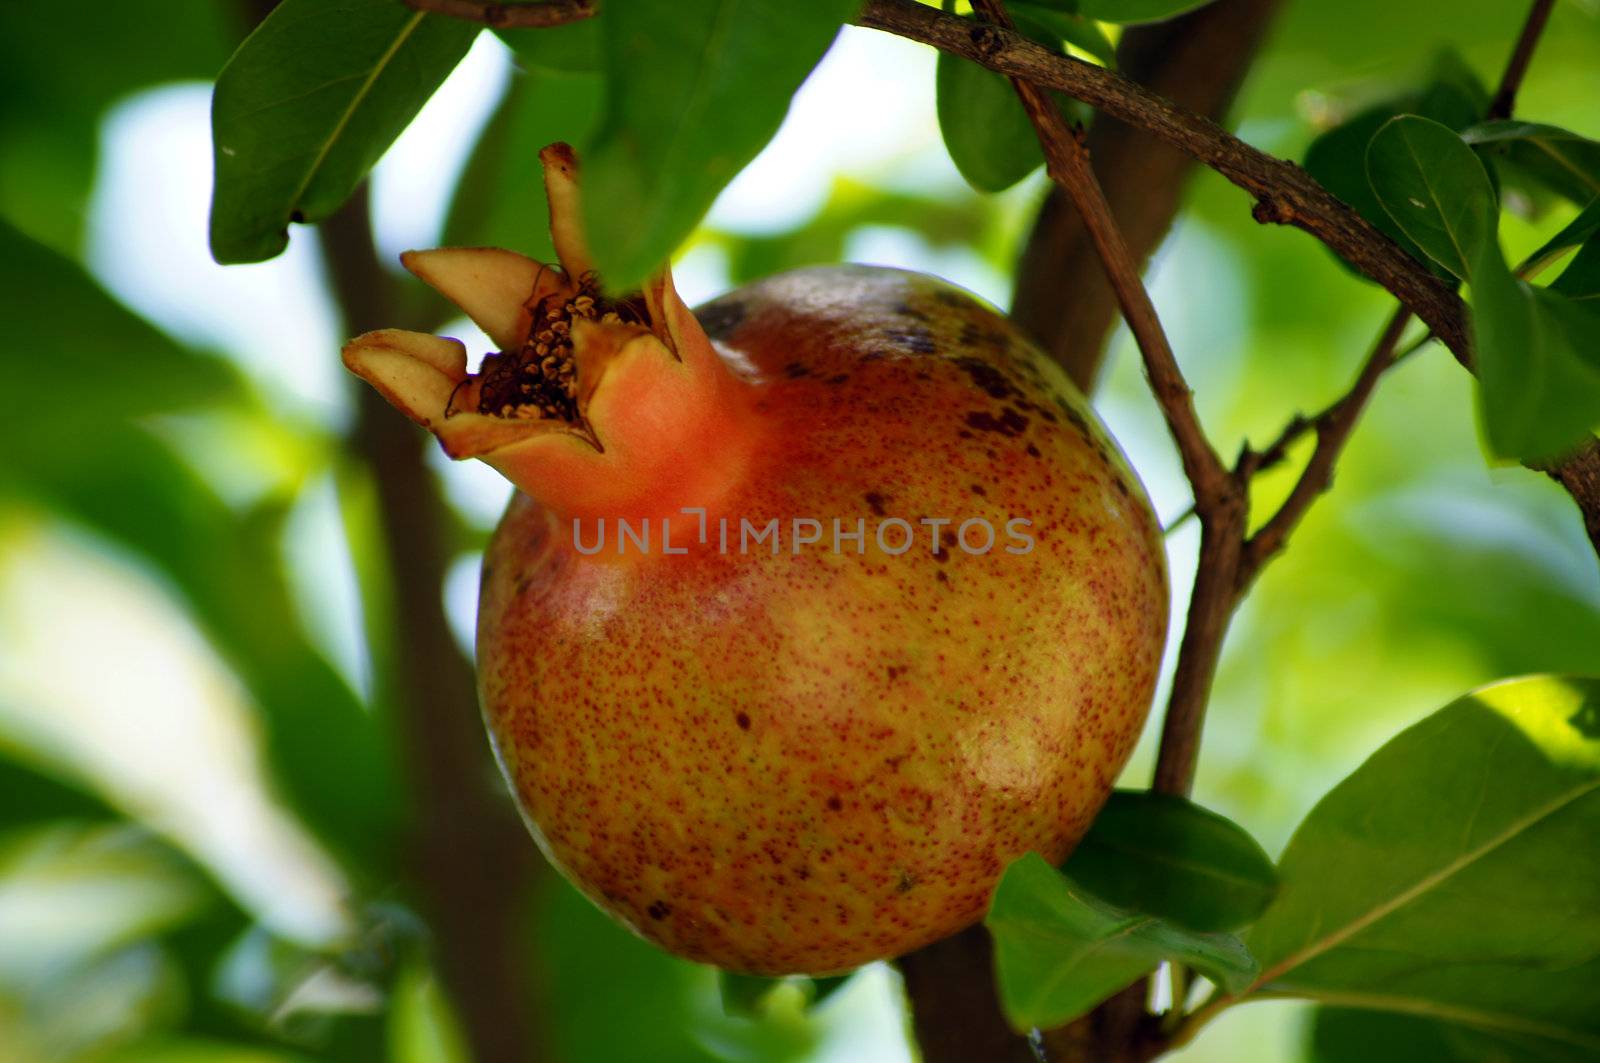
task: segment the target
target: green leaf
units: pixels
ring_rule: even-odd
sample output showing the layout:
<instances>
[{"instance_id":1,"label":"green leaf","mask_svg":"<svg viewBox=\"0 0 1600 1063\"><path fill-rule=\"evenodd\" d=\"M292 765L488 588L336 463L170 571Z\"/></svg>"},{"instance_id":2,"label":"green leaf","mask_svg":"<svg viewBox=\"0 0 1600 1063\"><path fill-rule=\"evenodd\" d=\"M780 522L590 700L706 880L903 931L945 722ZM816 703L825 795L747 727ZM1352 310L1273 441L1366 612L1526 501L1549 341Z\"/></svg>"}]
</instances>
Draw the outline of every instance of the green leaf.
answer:
<instances>
[{"instance_id":1,"label":"green leaf","mask_svg":"<svg viewBox=\"0 0 1600 1063\"><path fill-rule=\"evenodd\" d=\"M309 1058L297 1052L248 1044L236 1044L213 1040L185 1037L185 1038L142 1043L96 1056L96 1063L310 1063Z\"/></svg>"},{"instance_id":2,"label":"green leaf","mask_svg":"<svg viewBox=\"0 0 1600 1063\"><path fill-rule=\"evenodd\" d=\"M985 922L994 940L998 989L1007 1019L1019 1030L1060 1025L1078 1016L1170 958L1192 966L1223 986L1237 988L1250 981L1257 969L1247 949L1232 935L1192 933L1160 919L1111 906L1050 866L1040 855L1033 852L1010 864L1001 879Z\"/></svg>"},{"instance_id":3,"label":"green leaf","mask_svg":"<svg viewBox=\"0 0 1600 1063\"><path fill-rule=\"evenodd\" d=\"M457 1018L446 995L427 966L418 960L412 960L402 970L392 990L388 1013L390 1063L467 1063L471 1058Z\"/></svg>"},{"instance_id":4,"label":"green leaf","mask_svg":"<svg viewBox=\"0 0 1600 1063\"><path fill-rule=\"evenodd\" d=\"M1509 120L1479 123L1460 133L1468 143L1505 156L1556 192L1578 204L1588 203L1600 194L1600 142L1552 125Z\"/></svg>"},{"instance_id":5,"label":"green leaf","mask_svg":"<svg viewBox=\"0 0 1600 1063\"><path fill-rule=\"evenodd\" d=\"M1600 1053L1600 823L1600 680L1596 679L1537 676L1495 684L1464 697L1395 737L1319 802L1295 834L1280 862L1281 893L1248 936L1267 988L1340 1005L1426 1016L1589 1053Z\"/></svg>"},{"instance_id":6,"label":"green leaf","mask_svg":"<svg viewBox=\"0 0 1600 1063\"><path fill-rule=\"evenodd\" d=\"M1250 922L1269 904L1276 891L1276 875L1269 857L1245 830L1224 817L1178 797L1145 792L1118 791L1113 794L1062 870L1097 896L1120 907L1166 919L1188 929L1204 932L1234 930Z\"/></svg>"},{"instance_id":7,"label":"green leaf","mask_svg":"<svg viewBox=\"0 0 1600 1063\"><path fill-rule=\"evenodd\" d=\"M1461 137L1440 123L1418 116L1401 116L1389 121L1372 136L1366 155L1367 175L1378 201L1400 227L1425 253L1460 279L1468 279L1471 264L1485 243L1495 241L1497 207L1494 189L1483 166Z\"/></svg>"},{"instance_id":8,"label":"green leaf","mask_svg":"<svg viewBox=\"0 0 1600 1063\"><path fill-rule=\"evenodd\" d=\"M579 73L600 73L604 64L600 21L595 17L557 26L545 28L498 30L497 34L516 54L518 62L528 71Z\"/></svg>"},{"instance_id":9,"label":"green leaf","mask_svg":"<svg viewBox=\"0 0 1600 1063\"><path fill-rule=\"evenodd\" d=\"M1560 231L1531 255L1518 272L1532 273L1542 269L1568 250L1584 243L1600 230L1600 197L1597 197Z\"/></svg>"},{"instance_id":10,"label":"green leaf","mask_svg":"<svg viewBox=\"0 0 1600 1063\"><path fill-rule=\"evenodd\" d=\"M1212 0L1067 0L1065 6L1086 18L1109 23L1133 24L1165 20L1206 5Z\"/></svg>"},{"instance_id":11,"label":"green leaf","mask_svg":"<svg viewBox=\"0 0 1600 1063\"><path fill-rule=\"evenodd\" d=\"M483 131L455 191L444 227L444 243L453 246L490 246L511 248L543 262L553 262L555 257L549 229L549 217L537 152L544 146L558 140L572 144L583 158L599 117L604 85L601 75L533 69L516 76Z\"/></svg>"},{"instance_id":12,"label":"green leaf","mask_svg":"<svg viewBox=\"0 0 1600 1063\"><path fill-rule=\"evenodd\" d=\"M1600 301L1600 238L1591 237L1581 248L1559 277L1549 286L1550 290L1576 301ZM1599 335L1590 339L1600 339Z\"/></svg>"},{"instance_id":13,"label":"green leaf","mask_svg":"<svg viewBox=\"0 0 1600 1063\"><path fill-rule=\"evenodd\" d=\"M824 54L843 23L857 13L858 0L823 0L800 4L777 0L687 0L669 5L650 0L612 0L601 16L606 55L607 109L602 128L585 163L584 213L592 255L607 284L618 291L631 288L661 266L709 209L716 196L777 132L794 92Z\"/></svg>"},{"instance_id":14,"label":"green leaf","mask_svg":"<svg viewBox=\"0 0 1600 1063\"><path fill-rule=\"evenodd\" d=\"M283 0L237 50L217 79L212 108L215 178L210 235L213 257L224 264L270 259L286 248L288 223L321 221L337 210L464 55L478 29L469 22L418 13L393 0Z\"/></svg>"},{"instance_id":15,"label":"green leaf","mask_svg":"<svg viewBox=\"0 0 1600 1063\"><path fill-rule=\"evenodd\" d=\"M936 102L941 134L953 163L969 185L982 192L999 192L1014 185L1045 162L1034 126L1009 79L968 60L941 52L936 65ZM1060 53L1062 36L1052 28L1012 12L1018 31ZM1083 118L1071 105L1054 96L1072 122ZM954 6L947 0L946 11Z\"/></svg>"},{"instance_id":16,"label":"green leaf","mask_svg":"<svg viewBox=\"0 0 1600 1063\"><path fill-rule=\"evenodd\" d=\"M121 545L155 567L185 601L204 632L244 682L261 713L265 749L277 779L306 823L345 858L350 869L378 878L389 875L401 808L384 718L369 712L309 640L286 584L281 565L281 511L270 508L241 515L232 511L195 473L149 433L126 423L107 421L94 425L93 447L84 447L81 426L43 421L35 426L29 461L0 467L0 487L17 491Z\"/></svg>"},{"instance_id":17,"label":"green leaf","mask_svg":"<svg viewBox=\"0 0 1600 1063\"><path fill-rule=\"evenodd\" d=\"M1473 347L1477 361L1480 414L1489 447L1497 456L1527 460L1549 459L1568 450L1600 422L1600 317L1556 290L1537 288L1511 275L1492 240L1481 249L1475 269L1472 291Z\"/></svg>"},{"instance_id":18,"label":"green leaf","mask_svg":"<svg viewBox=\"0 0 1600 1063\"><path fill-rule=\"evenodd\" d=\"M1578 1049L1508 1032L1488 1031L1418 1016L1326 1006L1318 1008L1311 1024L1307 1055L1308 1063L1505 1063L1514 1059L1520 1063L1589 1063L1593 1057Z\"/></svg>"},{"instance_id":19,"label":"green leaf","mask_svg":"<svg viewBox=\"0 0 1600 1063\"><path fill-rule=\"evenodd\" d=\"M1056 43L1063 40L1114 69L1117 65L1116 46L1096 21L1038 3L1019 3L1007 4L1007 11L1017 20L1024 20L1053 34L1055 41L1049 42L1053 48ZM1034 38L1044 43L1044 38Z\"/></svg>"},{"instance_id":20,"label":"green leaf","mask_svg":"<svg viewBox=\"0 0 1600 1063\"><path fill-rule=\"evenodd\" d=\"M1369 183L1366 170L1367 148L1373 136L1391 119L1403 114L1417 114L1457 130L1477 120L1488 105L1488 93L1469 66L1452 50L1435 55L1419 87L1362 110L1349 119L1317 136L1308 147L1304 159L1304 168L1324 186L1441 277L1450 275L1433 261L1406 235L1382 206ZM1344 263L1356 276L1365 276Z\"/></svg>"},{"instance_id":21,"label":"green leaf","mask_svg":"<svg viewBox=\"0 0 1600 1063\"><path fill-rule=\"evenodd\" d=\"M240 393L238 376L225 362L188 351L108 295L82 267L0 220L0 320L4 320L9 349L27 354L0 359L0 394L32 397L31 401L15 403L0 424L0 437L22 441L44 419L90 427L108 419L138 417L177 410Z\"/></svg>"}]
</instances>

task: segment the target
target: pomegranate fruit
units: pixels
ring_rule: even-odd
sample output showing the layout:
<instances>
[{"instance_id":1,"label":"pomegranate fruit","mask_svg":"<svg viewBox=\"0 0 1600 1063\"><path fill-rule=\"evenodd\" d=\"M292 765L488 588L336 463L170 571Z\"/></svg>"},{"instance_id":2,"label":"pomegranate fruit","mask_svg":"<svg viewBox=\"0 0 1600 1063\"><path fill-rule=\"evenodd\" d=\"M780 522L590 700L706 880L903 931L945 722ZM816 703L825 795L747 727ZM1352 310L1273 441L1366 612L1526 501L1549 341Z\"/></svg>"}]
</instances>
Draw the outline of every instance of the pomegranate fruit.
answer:
<instances>
[{"instance_id":1,"label":"pomegranate fruit","mask_svg":"<svg viewBox=\"0 0 1600 1063\"><path fill-rule=\"evenodd\" d=\"M499 348L471 375L460 342L403 331L370 332L347 345L345 363L436 436L453 458L481 457L518 487L483 561L477 652L481 699L497 756L536 839L552 862L600 906L647 939L683 956L743 972L825 974L913 950L979 918L1005 863L1033 849L1059 861L1087 828L1134 744L1148 709L1166 629L1167 593L1160 533L1140 485L1080 394L1006 319L938 279L892 269L849 266L802 269L747 286L690 312L664 270L633 297L611 298L597 284L580 230L576 161L563 144L543 151L558 268L495 249L447 249L406 255L405 264L474 319Z\"/></svg>"}]
</instances>

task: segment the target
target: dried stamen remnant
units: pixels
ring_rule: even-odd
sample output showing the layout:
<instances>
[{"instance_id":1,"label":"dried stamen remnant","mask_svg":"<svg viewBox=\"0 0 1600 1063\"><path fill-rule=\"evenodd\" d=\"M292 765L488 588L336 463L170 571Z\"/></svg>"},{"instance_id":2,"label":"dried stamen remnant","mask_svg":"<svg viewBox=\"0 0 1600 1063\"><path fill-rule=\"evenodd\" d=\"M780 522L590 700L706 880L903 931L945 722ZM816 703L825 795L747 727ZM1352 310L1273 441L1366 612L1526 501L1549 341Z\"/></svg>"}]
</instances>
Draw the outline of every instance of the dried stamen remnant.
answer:
<instances>
[{"instance_id":1,"label":"dried stamen remnant","mask_svg":"<svg viewBox=\"0 0 1600 1063\"><path fill-rule=\"evenodd\" d=\"M579 281L576 294L567 298L547 297L534 306L530 334L520 349L486 355L479 377L477 412L509 418L554 419L576 424L581 420L577 404L577 374L570 328L574 317L619 324L647 324L647 315L642 300L634 296L611 301L601 295L596 276L587 273Z\"/></svg>"}]
</instances>

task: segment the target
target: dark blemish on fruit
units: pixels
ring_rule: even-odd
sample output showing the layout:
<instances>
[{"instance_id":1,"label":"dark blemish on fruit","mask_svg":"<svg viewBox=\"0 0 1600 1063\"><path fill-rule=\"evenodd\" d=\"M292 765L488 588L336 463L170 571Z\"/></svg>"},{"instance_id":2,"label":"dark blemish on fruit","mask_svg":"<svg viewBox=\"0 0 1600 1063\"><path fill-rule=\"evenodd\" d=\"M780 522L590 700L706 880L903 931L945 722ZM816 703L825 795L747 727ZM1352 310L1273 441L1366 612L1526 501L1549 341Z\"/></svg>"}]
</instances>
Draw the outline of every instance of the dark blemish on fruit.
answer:
<instances>
[{"instance_id":1,"label":"dark blemish on fruit","mask_svg":"<svg viewBox=\"0 0 1600 1063\"><path fill-rule=\"evenodd\" d=\"M917 885L919 880L917 876L905 869L900 869L896 886L897 893L903 894L909 892Z\"/></svg>"},{"instance_id":2,"label":"dark blemish on fruit","mask_svg":"<svg viewBox=\"0 0 1600 1063\"><path fill-rule=\"evenodd\" d=\"M916 354L931 354L937 352L937 345L931 333L923 329L915 330L893 330L885 333L884 337L892 343Z\"/></svg>"},{"instance_id":3,"label":"dark blemish on fruit","mask_svg":"<svg viewBox=\"0 0 1600 1063\"><path fill-rule=\"evenodd\" d=\"M652 919L659 920L664 920L671 912L671 907L661 900L656 900L648 907L647 912Z\"/></svg>"},{"instance_id":4,"label":"dark blemish on fruit","mask_svg":"<svg viewBox=\"0 0 1600 1063\"><path fill-rule=\"evenodd\" d=\"M861 364L871 363L884 359L884 353L877 351L871 351L864 354L858 359Z\"/></svg>"},{"instance_id":5,"label":"dark blemish on fruit","mask_svg":"<svg viewBox=\"0 0 1600 1063\"><path fill-rule=\"evenodd\" d=\"M1086 436L1091 435L1089 427L1084 417L1061 396L1053 396L1055 404L1075 427Z\"/></svg>"},{"instance_id":6,"label":"dark blemish on fruit","mask_svg":"<svg viewBox=\"0 0 1600 1063\"><path fill-rule=\"evenodd\" d=\"M722 338L733 331L744 322L748 314L748 306L738 299L716 300L694 311L694 315L708 335L713 338Z\"/></svg>"},{"instance_id":7,"label":"dark blemish on fruit","mask_svg":"<svg viewBox=\"0 0 1600 1063\"><path fill-rule=\"evenodd\" d=\"M943 563L949 560L950 555L941 542L933 550L931 555L936 562Z\"/></svg>"},{"instance_id":8,"label":"dark blemish on fruit","mask_svg":"<svg viewBox=\"0 0 1600 1063\"><path fill-rule=\"evenodd\" d=\"M832 811L840 811L842 808L842 801L837 795L828 797L826 804L828 809Z\"/></svg>"},{"instance_id":9,"label":"dark blemish on fruit","mask_svg":"<svg viewBox=\"0 0 1600 1063\"><path fill-rule=\"evenodd\" d=\"M795 871L796 877L801 881L806 881L811 877L811 873L807 868L801 867Z\"/></svg>"},{"instance_id":10,"label":"dark blemish on fruit","mask_svg":"<svg viewBox=\"0 0 1600 1063\"><path fill-rule=\"evenodd\" d=\"M1117 490L1125 497L1130 497L1130 491L1128 487L1121 477L1117 477L1113 479Z\"/></svg>"},{"instance_id":11,"label":"dark blemish on fruit","mask_svg":"<svg viewBox=\"0 0 1600 1063\"><path fill-rule=\"evenodd\" d=\"M942 570L938 570L935 574L936 579L941 582L948 582L948 575Z\"/></svg>"},{"instance_id":12,"label":"dark blemish on fruit","mask_svg":"<svg viewBox=\"0 0 1600 1063\"><path fill-rule=\"evenodd\" d=\"M799 379L810 375L810 371L808 367L799 362L790 362L784 368L785 375L790 379Z\"/></svg>"},{"instance_id":13,"label":"dark blemish on fruit","mask_svg":"<svg viewBox=\"0 0 1600 1063\"><path fill-rule=\"evenodd\" d=\"M1037 458L1041 456L1041 452L1036 445L1030 443L1026 449L1026 453L1031 457Z\"/></svg>"},{"instance_id":14,"label":"dark blemish on fruit","mask_svg":"<svg viewBox=\"0 0 1600 1063\"><path fill-rule=\"evenodd\" d=\"M829 378L827 382L832 385L838 385L848 381L849 377L848 374L838 374Z\"/></svg>"},{"instance_id":15,"label":"dark blemish on fruit","mask_svg":"<svg viewBox=\"0 0 1600 1063\"><path fill-rule=\"evenodd\" d=\"M1020 393L1005 375L988 362L972 356L963 356L952 359L953 363L965 372L977 387L993 398L1004 400Z\"/></svg>"},{"instance_id":16,"label":"dark blemish on fruit","mask_svg":"<svg viewBox=\"0 0 1600 1063\"><path fill-rule=\"evenodd\" d=\"M525 594L532 582L530 577L524 575L517 579L514 590L515 596L520 597Z\"/></svg>"},{"instance_id":17,"label":"dark blemish on fruit","mask_svg":"<svg viewBox=\"0 0 1600 1063\"><path fill-rule=\"evenodd\" d=\"M955 292L941 288L933 292L932 299L946 306L967 310L972 309L973 305L969 299Z\"/></svg>"},{"instance_id":18,"label":"dark blemish on fruit","mask_svg":"<svg viewBox=\"0 0 1600 1063\"><path fill-rule=\"evenodd\" d=\"M736 724L742 730L749 731L751 724L751 718L746 712L740 711L736 716Z\"/></svg>"},{"instance_id":19,"label":"dark blemish on fruit","mask_svg":"<svg viewBox=\"0 0 1600 1063\"><path fill-rule=\"evenodd\" d=\"M909 666L895 666L891 665L886 667L886 671L889 681L893 682L908 671Z\"/></svg>"},{"instance_id":20,"label":"dark blemish on fruit","mask_svg":"<svg viewBox=\"0 0 1600 1063\"><path fill-rule=\"evenodd\" d=\"M959 438L966 439L970 439L974 438L971 432L964 429L958 431Z\"/></svg>"},{"instance_id":21,"label":"dark blemish on fruit","mask_svg":"<svg viewBox=\"0 0 1600 1063\"><path fill-rule=\"evenodd\" d=\"M886 496L875 491L865 493L864 500L873 516L883 517L886 513L885 504L887 500Z\"/></svg>"},{"instance_id":22,"label":"dark blemish on fruit","mask_svg":"<svg viewBox=\"0 0 1600 1063\"><path fill-rule=\"evenodd\" d=\"M900 315L906 317L919 321L924 321L929 320L925 314L908 303L902 302L895 308L895 312Z\"/></svg>"},{"instance_id":23,"label":"dark blemish on fruit","mask_svg":"<svg viewBox=\"0 0 1600 1063\"><path fill-rule=\"evenodd\" d=\"M979 496L986 496L986 491L981 484L971 484L970 489L973 493Z\"/></svg>"},{"instance_id":24,"label":"dark blemish on fruit","mask_svg":"<svg viewBox=\"0 0 1600 1063\"><path fill-rule=\"evenodd\" d=\"M925 371L918 371L915 375L918 380L927 381L931 379L931 375Z\"/></svg>"},{"instance_id":25,"label":"dark blemish on fruit","mask_svg":"<svg viewBox=\"0 0 1600 1063\"><path fill-rule=\"evenodd\" d=\"M975 430L997 433L1007 437L1017 437L1028 428L1029 420L1011 406L1003 407L1001 414L998 418L988 411L975 411L968 414L965 419L965 423Z\"/></svg>"}]
</instances>

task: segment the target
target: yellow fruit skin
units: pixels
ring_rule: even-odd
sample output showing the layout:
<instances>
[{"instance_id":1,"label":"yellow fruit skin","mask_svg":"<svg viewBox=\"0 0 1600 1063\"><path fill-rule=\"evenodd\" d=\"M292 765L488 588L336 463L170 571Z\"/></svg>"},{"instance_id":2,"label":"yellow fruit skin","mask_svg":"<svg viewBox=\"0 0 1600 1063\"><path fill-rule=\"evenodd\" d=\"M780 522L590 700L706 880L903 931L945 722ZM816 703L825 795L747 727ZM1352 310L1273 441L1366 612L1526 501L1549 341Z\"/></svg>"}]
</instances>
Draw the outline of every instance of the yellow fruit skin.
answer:
<instances>
[{"instance_id":1,"label":"yellow fruit skin","mask_svg":"<svg viewBox=\"0 0 1600 1063\"><path fill-rule=\"evenodd\" d=\"M702 547L681 555L628 553L578 554L565 521L521 493L514 498L485 557L478 634L481 699L502 767L543 851L588 897L641 935L676 954L741 972L826 974L911 951L981 917L1005 863L1032 849L1059 861L1087 828L1134 745L1150 706L1169 606L1160 534L1139 483L1072 385L1001 317L936 279L890 270L835 266L785 274L716 300L696 314L750 386L762 443L720 502L735 524L729 554ZM964 553L946 525L939 557L921 517L986 518L1001 536L987 555ZM737 517L783 519L783 552L737 553ZM916 546L896 557L879 550L872 529L892 516L916 527ZM831 552L832 518L867 521L866 554ZM820 520L824 541L791 553L789 519ZM1005 521L1030 519L1031 553L1006 553ZM674 548L697 536L695 517L672 522Z\"/></svg>"}]
</instances>

